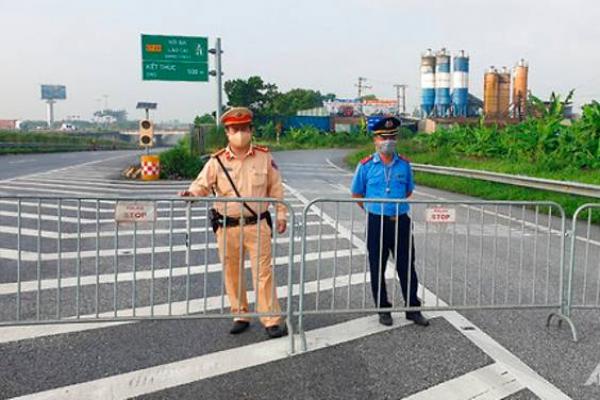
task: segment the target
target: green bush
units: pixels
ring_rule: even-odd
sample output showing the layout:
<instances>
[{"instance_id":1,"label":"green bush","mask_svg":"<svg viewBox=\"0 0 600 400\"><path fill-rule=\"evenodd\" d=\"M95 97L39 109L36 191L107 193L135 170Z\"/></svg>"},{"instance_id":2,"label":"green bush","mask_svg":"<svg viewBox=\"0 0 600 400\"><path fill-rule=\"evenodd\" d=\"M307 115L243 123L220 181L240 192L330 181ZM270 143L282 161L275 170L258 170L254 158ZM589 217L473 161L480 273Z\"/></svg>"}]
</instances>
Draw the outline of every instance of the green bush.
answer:
<instances>
[{"instance_id":1,"label":"green bush","mask_svg":"<svg viewBox=\"0 0 600 400\"><path fill-rule=\"evenodd\" d=\"M260 140L267 140L265 141L275 140L277 135L276 125L272 120L266 123L259 126L255 129L255 137Z\"/></svg>"},{"instance_id":2,"label":"green bush","mask_svg":"<svg viewBox=\"0 0 600 400\"><path fill-rule=\"evenodd\" d=\"M497 158L515 162L536 164L539 168L551 171L558 171L568 169L600 169L600 103L595 101L584 106L581 119L566 123L563 118L564 104L570 100L571 92L564 101L557 95L552 94L549 107L535 97L531 100L535 117L531 117L521 123L503 128L485 125L483 119L475 126L455 126L437 131L430 135L421 135L420 140L432 151L448 151L470 157Z\"/></svg>"},{"instance_id":3,"label":"green bush","mask_svg":"<svg viewBox=\"0 0 600 400\"><path fill-rule=\"evenodd\" d=\"M313 127L303 127L301 128L291 128L282 138L282 142L290 148L341 148L352 147L370 142L371 138L359 132L352 133L342 132L333 133L327 132L322 132Z\"/></svg>"},{"instance_id":4,"label":"green bush","mask_svg":"<svg viewBox=\"0 0 600 400\"><path fill-rule=\"evenodd\" d=\"M203 167L204 163L200 157L192 154L190 150L189 137L188 135L178 142L176 146L164 152L160 153L161 175L161 179L191 179L195 178Z\"/></svg>"}]
</instances>

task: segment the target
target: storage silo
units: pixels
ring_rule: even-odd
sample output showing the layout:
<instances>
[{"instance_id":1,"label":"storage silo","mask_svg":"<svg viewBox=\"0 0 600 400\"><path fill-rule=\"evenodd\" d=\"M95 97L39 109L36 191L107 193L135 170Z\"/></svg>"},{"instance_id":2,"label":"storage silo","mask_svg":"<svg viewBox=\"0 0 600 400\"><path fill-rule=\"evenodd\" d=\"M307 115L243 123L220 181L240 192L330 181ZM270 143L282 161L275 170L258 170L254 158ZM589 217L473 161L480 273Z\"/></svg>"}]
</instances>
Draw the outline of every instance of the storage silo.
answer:
<instances>
[{"instance_id":1,"label":"storage silo","mask_svg":"<svg viewBox=\"0 0 600 400\"><path fill-rule=\"evenodd\" d=\"M484 76L484 114L486 117L490 117L494 118L498 116L498 96L499 76L497 70L492 66L486 72Z\"/></svg>"},{"instance_id":2,"label":"storage silo","mask_svg":"<svg viewBox=\"0 0 600 400\"><path fill-rule=\"evenodd\" d=\"M452 95L453 115L455 116L466 117L468 109L468 85L469 63L469 57L465 53L463 49L454 57L453 64L452 86L453 88Z\"/></svg>"},{"instance_id":3,"label":"storage silo","mask_svg":"<svg viewBox=\"0 0 600 400\"><path fill-rule=\"evenodd\" d=\"M435 99L435 64L436 60L430 48L421 56L421 65L420 69L421 75L421 112L423 117L427 117L431 115L433 111Z\"/></svg>"},{"instance_id":4,"label":"storage silo","mask_svg":"<svg viewBox=\"0 0 600 400\"><path fill-rule=\"evenodd\" d=\"M444 117L448 116L451 101L450 94L450 56L444 47L436 54L435 75L435 112L438 117Z\"/></svg>"},{"instance_id":5,"label":"storage silo","mask_svg":"<svg viewBox=\"0 0 600 400\"><path fill-rule=\"evenodd\" d=\"M521 59L514 68L513 81L513 96L512 100L513 104L514 116L520 119L524 117L526 113L526 109L528 86L528 65L524 59Z\"/></svg>"},{"instance_id":6,"label":"storage silo","mask_svg":"<svg viewBox=\"0 0 600 400\"><path fill-rule=\"evenodd\" d=\"M498 113L499 117L503 118L507 118L509 116L510 102L510 96L511 76L510 72L507 67L503 67L501 71L498 74Z\"/></svg>"}]
</instances>

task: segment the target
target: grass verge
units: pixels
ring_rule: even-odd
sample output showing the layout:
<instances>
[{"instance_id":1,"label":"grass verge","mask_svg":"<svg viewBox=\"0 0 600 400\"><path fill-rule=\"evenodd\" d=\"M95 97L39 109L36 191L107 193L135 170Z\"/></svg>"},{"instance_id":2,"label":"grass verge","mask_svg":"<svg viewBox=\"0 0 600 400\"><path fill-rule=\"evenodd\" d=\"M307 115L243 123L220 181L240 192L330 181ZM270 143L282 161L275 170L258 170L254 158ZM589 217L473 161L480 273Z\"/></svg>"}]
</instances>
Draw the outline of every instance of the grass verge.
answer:
<instances>
[{"instance_id":1,"label":"grass verge","mask_svg":"<svg viewBox=\"0 0 600 400\"><path fill-rule=\"evenodd\" d=\"M507 200L520 201L551 201L560 204L564 209L567 216L571 217L579 206L586 203L599 203L598 199L533 189L474 179L420 172L415 172L415 181L419 185L435 188L488 200L503 201ZM574 171L563 171L548 173L541 171L534 165L525 165L492 159L461 159L454 155L427 152L420 143L409 140L398 141L398 151L408 157L413 162L418 163L448 166L541 177L550 179L578 181L595 184L600 184L600 177L598 171L583 171L578 174ZM354 168L361 159L373 152L373 146L363 146L347 156L345 161L349 167ZM600 223L600 213L595 213L592 219L596 223Z\"/></svg>"}]
</instances>

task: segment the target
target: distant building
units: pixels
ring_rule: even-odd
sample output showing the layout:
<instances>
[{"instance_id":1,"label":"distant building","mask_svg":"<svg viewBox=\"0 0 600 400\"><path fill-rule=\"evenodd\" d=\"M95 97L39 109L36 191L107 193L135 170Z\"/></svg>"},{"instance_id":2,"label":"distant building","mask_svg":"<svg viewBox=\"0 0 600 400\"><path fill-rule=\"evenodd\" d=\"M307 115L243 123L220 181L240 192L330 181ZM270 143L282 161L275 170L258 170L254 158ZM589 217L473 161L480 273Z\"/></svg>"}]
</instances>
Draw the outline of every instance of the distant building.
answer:
<instances>
[{"instance_id":1,"label":"distant building","mask_svg":"<svg viewBox=\"0 0 600 400\"><path fill-rule=\"evenodd\" d=\"M322 106L324 107L319 107L303 110L299 110L297 113L298 116L329 116L330 114L329 110L326 107Z\"/></svg>"},{"instance_id":2,"label":"distant building","mask_svg":"<svg viewBox=\"0 0 600 400\"><path fill-rule=\"evenodd\" d=\"M15 119L0 119L0 129L11 130L19 129L20 121L19 121Z\"/></svg>"}]
</instances>

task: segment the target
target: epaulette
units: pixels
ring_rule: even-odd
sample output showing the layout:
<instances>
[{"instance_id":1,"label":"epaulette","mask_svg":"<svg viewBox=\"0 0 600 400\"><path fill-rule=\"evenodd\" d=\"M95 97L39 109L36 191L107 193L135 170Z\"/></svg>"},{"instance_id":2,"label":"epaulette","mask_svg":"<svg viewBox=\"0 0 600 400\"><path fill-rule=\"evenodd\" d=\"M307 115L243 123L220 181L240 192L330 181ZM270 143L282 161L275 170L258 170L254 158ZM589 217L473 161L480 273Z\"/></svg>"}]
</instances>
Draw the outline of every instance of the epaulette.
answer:
<instances>
[{"instance_id":1,"label":"epaulette","mask_svg":"<svg viewBox=\"0 0 600 400\"><path fill-rule=\"evenodd\" d=\"M253 145L253 149L264 152L268 152L270 151L268 147L259 145Z\"/></svg>"},{"instance_id":2,"label":"epaulette","mask_svg":"<svg viewBox=\"0 0 600 400\"><path fill-rule=\"evenodd\" d=\"M211 157L216 157L222 154L226 151L226 148L221 148L223 149L220 149L214 153L211 154Z\"/></svg>"},{"instance_id":3,"label":"epaulette","mask_svg":"<svg viewBox=\"0 0 600 400\"><path fill-rule=\"evenodd\" d=\"M408 163L412 162L409 160L411 159L409 159L406 157L398 153L398 157L402 160Z\"/></svg>"},{"instance_id":4,"label":"epaulette","mask_svg":"<svg viewBox=\"0 0 600 400\"><path fill-rule=\"evenodd\" d=\"M370 155L360 160L360 163L364 165L365 164L375 157L372 155Z\"/></svg>"}]
</instances>

